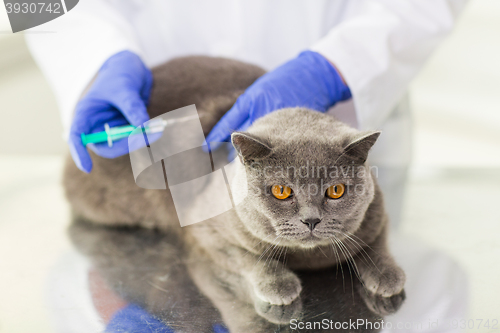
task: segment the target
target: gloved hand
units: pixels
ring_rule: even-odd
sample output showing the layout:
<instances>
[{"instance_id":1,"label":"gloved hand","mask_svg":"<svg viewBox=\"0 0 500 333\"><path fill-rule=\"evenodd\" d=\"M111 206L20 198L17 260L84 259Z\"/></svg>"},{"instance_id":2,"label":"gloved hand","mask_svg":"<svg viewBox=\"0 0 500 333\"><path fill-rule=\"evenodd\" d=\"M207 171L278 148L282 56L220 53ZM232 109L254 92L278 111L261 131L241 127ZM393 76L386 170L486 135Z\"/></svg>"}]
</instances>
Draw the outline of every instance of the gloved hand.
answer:
<instances>
[{"instance_id":1,"label":"gloved hand","mask_svg":"<svg viewBox=\"0 0 500 333\"><path fill-rule=\"evenodd\" d=\"M116 312L113 316L105 329L105 333L130 332L153 333L174 333L174 330L158 319L153 316L137 305L131 304ZM226 327L220 324L214 324L213 329L214 333L229 333Z\"/></svg>"},{"instance_id":2,"label":"gloved hand","mask_svg":"<svg viewBox=\"0 0 500 333\"><path fill-rule=\"evenodd\" d=\"M282 108L293 107L305 107L322 112L326 111L337 102L351 98L350 89L344 84L338 72L330 62L318 53L310 51L304 51L296 58L284 64L272 71L264 75L253 83L237 100L233 107L226 113L210 132L206 139L211 149L215 149L219 146L217 142L229 141L232 131L244 131L257 119L271 112Z\"/></svg>"},{"instance_id":3,"label":"gloved hand","mask_svg":"<svg viewBox=\"0 0 500 333\"><path fill-rule=\"evenodd\" d=\"M81 138L82 133L88 134L104 130L104 124L108 123L110 127L132 124L137 127L150 119L146 107L151 90L153 78L151 72L143 63L137 55L129 51L122 51L110 57L102 66L88 92L77 104L69 138L69 146L72 157L78 168L88 173L92 170L92 163L89 153L82 143ZM88 144L88 147L100 156L107 158L114 158L129 153L127 138L113 142L113 147L108 147L108 143Z\"/></svg>"}]
</instances>

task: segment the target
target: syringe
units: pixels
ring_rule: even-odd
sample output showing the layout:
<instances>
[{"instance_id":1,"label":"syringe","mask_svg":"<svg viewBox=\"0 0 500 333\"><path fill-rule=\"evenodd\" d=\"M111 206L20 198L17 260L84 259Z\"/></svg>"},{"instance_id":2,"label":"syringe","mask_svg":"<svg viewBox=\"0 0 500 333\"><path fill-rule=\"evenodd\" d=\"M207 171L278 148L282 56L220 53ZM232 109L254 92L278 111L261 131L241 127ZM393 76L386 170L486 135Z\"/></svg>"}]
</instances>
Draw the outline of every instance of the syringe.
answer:
<instances>
[{"instance_id":1,"label":"syringe","mask_svg":"<svg viewBox=\"0 0 500 333\"><path fill-rule=\"evenodd\" d=\"M166 127L176 123L182 122L198 118L198 114L186 117L167 120L160 118L151 120L147 122L147 126L144 126L142 131L136 131L136 127L132 125L126 125L122 126L110 127L108 123L104 124L105 131L88 134L81 133L82 144L85 146L90 143L97 143L108 142L109 147L113 147L113 142L123 138L125 138L132 134L143 134L144 131L147 134L158 133L163 131Z\"/></svg>"}]
</instances>

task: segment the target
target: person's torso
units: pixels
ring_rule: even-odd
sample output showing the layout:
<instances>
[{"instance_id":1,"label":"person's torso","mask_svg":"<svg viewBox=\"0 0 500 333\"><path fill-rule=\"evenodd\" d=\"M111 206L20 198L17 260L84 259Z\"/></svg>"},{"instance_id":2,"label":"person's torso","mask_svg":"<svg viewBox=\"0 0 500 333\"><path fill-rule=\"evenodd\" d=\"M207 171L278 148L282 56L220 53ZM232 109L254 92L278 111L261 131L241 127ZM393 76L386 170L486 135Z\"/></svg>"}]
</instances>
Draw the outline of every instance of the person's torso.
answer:
<instances>
[{"instance_id":1,"label":"person's torso","mask_svg":"<svg viewBox=\"0 0 500 333\"><path fill-rule=\"evenodd\" d=\"M297 55L301 51L308 48L325 35L333 27L343 20L349 8L347 0L317 0L313 1L299 0L218 0L205 1L187 0L180 1L176 0L113 0L113 3L134 27L137 34L137 38L144 52L145 61L151 66L158 64L174 57L195 54L233 58L253 63L270 69Z\"/></svg>"}]
</instances>

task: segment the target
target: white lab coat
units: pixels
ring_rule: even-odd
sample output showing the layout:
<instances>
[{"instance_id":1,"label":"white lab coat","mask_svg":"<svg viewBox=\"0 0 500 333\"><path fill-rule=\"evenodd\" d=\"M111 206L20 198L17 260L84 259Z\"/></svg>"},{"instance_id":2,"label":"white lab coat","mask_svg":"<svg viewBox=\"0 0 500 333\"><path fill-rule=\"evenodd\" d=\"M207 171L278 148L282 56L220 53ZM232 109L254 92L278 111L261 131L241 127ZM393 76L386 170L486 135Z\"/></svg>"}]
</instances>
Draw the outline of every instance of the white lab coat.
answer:
<instances>
[{"instance_id":1,"label":"white lab coat","mask_svg":"<svg viewBox=\"0 0 500 333\"><path fill-rule=\"evenodd\" d=\"M179 56L198 54L233 58L257 64L269 70L294 57L302 50L311 49L322 54L336 65L350 87L354 102L348 105L356 119L348 121L363 130L380 128L384 132L370 154L371 163L381 167L388 166L406 169L410 160L410 133L409 108L405 96L409 83L438 44L451 29L466 0L209 0L82 0L73 10L55 20L33 29L52 33L26 34L28 44L37 62L53 87L60 106L64 129L69 130L74 108L82 93L105 60L119 51L130 50L139 54L149 67ZM401 182L392 169L380 176L393 178L380 181L381 185ZM386 189L386 193L395 193L394 201L400 200L400 194Z\"/></svg>"}]
</instances>

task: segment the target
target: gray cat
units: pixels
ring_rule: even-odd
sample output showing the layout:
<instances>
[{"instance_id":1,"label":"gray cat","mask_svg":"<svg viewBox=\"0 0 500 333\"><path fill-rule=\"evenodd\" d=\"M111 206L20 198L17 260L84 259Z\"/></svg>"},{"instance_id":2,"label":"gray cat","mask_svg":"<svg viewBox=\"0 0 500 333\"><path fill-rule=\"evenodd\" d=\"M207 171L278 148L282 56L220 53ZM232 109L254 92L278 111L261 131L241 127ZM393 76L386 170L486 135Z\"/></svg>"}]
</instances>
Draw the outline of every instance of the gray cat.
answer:
<instances>
[{"instance_id":1,"label":"gray cat","mask_svg":"<svg viewBox=\"0 0 500 333\"><path fill-rule=\"evenodd\" d=\"M114 233L109 229L96 226L137 227L132 234L156 232L178 245L179 251L176 256L195 285L215 308L231 332L283 332L291 330L290 320L326 316L339 321L360 318L374 320L398 310L405 298L404 289L405 275L389 253L386 242L388 223L380 190L366 163L368 152L379 136L378 132L362 133L329 116L310 110L297 108L276 111L258 120L245 132L232 133L232 142L238 154L235 176L230 189L238 204L236 208L204 222L181 228L175 210L169 190L144 190L135 184L128 156L110 160L92 154L95 169L89 174L81 173L68 157L64 175L64 184L75 218L71 236L78 247L95 259L104 256L103 243L90 240ZM153 70L154 84L148 111L151 117L191 104L196 104L205 135L251 83L264 73L260 68L232 60L204 57L187 57L173 60ZM128 300L141 303L160 318L166 318L157 307L151 306L144 297L134 297ZM149 261L161 266L161 257L168 272L169 258L158 255ZM183 289L171 281L168 290L186 290L186 300L193 294L192 288ZM116 277L104 274L111 286ZM140 290L136 281L130 283L131 289ZM364 326L357 331L377 331ZM127 243L119 243L126 254ZM123 255L119 255L115 265L123 261ZM184 168L196 168L188 161ZM198 326L193 332L205 331Z\"/></svg>"}]
</instances>

